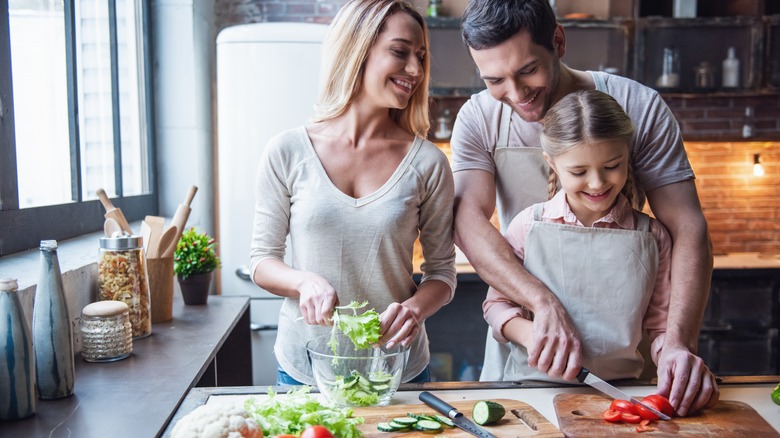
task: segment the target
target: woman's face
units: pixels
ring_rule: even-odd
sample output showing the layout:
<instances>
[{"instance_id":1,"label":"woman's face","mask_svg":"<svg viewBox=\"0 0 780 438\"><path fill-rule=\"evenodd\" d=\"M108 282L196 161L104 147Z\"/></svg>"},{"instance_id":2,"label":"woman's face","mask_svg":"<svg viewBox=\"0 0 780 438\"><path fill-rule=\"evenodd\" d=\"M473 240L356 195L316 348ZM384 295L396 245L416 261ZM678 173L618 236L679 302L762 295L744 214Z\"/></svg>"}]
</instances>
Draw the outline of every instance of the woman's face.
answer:
<instances>
[{"instance_id":1,"label":"woman's face","mask_svg":"<svg viewBox=\"0 0 780 438\"><path fill-rule=\"evenodd\" d=\"M562 187L566 194L567 201L572 211L584 225L589 226L595 221L607 215L614 205L617 197L626 183L628 172L628 146L624 140L599 140L577 146L553 158L546 157L550 165L557 174Z\"/></svg>"},{"instance_id":2,"label":"woman's face","mask_svg":"<svg viewBox=\"0 0 780 438\"><path fill-rule=\"evenodd\" d=\"M389 108L402 109L407 106L411 97L422 81L425 74L423 61L428 52L424 44L423 29L409 14L399 12L388 17L382 30L370 50L367 58L363 75L363 84L360 95L359 101L363 102L368 101L373 105Z\"/></svg>"}]
</instances>

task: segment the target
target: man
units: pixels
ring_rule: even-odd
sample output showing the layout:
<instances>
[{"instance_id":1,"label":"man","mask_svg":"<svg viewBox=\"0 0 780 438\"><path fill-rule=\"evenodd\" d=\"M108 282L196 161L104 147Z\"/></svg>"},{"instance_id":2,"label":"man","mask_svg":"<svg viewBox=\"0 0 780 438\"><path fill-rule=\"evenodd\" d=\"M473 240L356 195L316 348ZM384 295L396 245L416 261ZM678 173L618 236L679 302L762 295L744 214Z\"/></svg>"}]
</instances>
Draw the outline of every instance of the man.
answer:
<instances>
[{"instance_id":1,"label":"man","mask_svg":"<svg viewBox=\"0 0 780 438\"><path fill-rule=\"evenodd\" d=\"M699 332L710 284L712 258L709 237L677 122L657 92L628 79L603 73L579 71L567 67L561 60L566 50L566 35L546 0L470 0L462 21L463 38L488 89L471 97L458 114L451 140L456 201L455 239L483 280L517 303L534 312L534 345L528 350L528 363L551 376L573 380L582 364L581 340L561 304L550 291L523 268L502 236L489 221L497 202L502 231L521 209L545 199L548 171L539 146L540 120L559 98L576 90L594 88L612 95L628 113L636 127L631 159L640 198L646 198L655 216L668 228L674 244L672 260L672 291L667 332L650 347L658 358L658 391L669 397L679 416L711 406L719 399L716 381L696 353ZM483 380L492 378L491 369L504 353L489 334Z\"/></svg>"}]
</instances>

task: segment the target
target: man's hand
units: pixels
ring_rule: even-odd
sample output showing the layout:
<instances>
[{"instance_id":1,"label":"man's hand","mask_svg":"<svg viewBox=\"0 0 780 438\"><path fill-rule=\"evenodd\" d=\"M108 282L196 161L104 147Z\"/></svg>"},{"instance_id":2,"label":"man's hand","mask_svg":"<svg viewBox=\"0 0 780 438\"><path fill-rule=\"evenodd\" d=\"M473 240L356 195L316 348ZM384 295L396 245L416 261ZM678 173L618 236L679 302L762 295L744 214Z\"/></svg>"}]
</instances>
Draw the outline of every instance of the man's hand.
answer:
<instances>
[{"instance_id":1,"label":"man's hand","mask_svg":"<svg viewBox=\"0 0 780 438\"><path fill-rule=\"evenodd\" d=\"M533 367L537 367L540 371L545 372L551 377L569 380L575 379L580 369L582 361L581 343L577 332L570 320L568 315L557 300L553 303L543 306L538 306L534 313L533 336L534 341L532 347L528 349L528 364Z\"/></svg>"},{"instance_id":2,"label":"man's hand","mask_svg":"<svg viewBox=\"0 0 780 438\"><path fill-rule=\"evenodd\" d=\"M380 316L382 337L380 338L380 342L385 342L387 347L390 348L400 343L404 347L410 344L419 332L419 323L418 318L412 310L400 303L391 303L385 311Z\"/></svg>"},{"instance_id":3,"label":"man's hand","mask_svg":"<svg viewBox=\"0 0 780 438\"><path fill-rule=\"evenodd\" d=\"M658 360L658 393L667 397L675 408L677 415L684 416L688 413L710 408L717 404L719 397L719 391L715 377L707 367L702 359L692 353L684 347L665 345Z\"/></svg>"}]
</instances>

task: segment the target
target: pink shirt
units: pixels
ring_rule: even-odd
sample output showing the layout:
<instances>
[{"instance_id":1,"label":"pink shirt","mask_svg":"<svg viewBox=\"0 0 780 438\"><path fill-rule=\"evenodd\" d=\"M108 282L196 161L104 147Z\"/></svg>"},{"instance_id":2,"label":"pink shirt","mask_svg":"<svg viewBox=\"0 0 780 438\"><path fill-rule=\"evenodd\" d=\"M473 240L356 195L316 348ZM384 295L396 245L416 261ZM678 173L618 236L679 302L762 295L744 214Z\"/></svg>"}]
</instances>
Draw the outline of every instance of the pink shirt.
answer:
<instances>
[{"instance_id":1,"label":"pink shirt","mask_svg":"<svg viewBox=\"0 0 780 438\"><path fill-rule=\"evenodd\" d=\"M643 321L643 327L648 333L652 341L665 332L671 288L670 276L671 272L671 256L672 244L670 236L664 226L655 219L651 218L649 228L657 243L659 258L657 275L652 296ZM485 319L491 327L495 339L503 344L509 341L501 333L504 325L510 320L518 316L533 320L532 312L508 299L504 294L490 287L483 305L483 313ZM525 241L533 221L533 205L519 213L512 221L507 229L505 237L519 259L524 261L524 251ZM636 230L636 220L634 211L624 196L620 195L614 208L604 217L594 222L592 227ZM550 200L544 203L542 221L583 227L571 210L566 200L565 193L561 190Z\"/></svg>"}]
</instances>

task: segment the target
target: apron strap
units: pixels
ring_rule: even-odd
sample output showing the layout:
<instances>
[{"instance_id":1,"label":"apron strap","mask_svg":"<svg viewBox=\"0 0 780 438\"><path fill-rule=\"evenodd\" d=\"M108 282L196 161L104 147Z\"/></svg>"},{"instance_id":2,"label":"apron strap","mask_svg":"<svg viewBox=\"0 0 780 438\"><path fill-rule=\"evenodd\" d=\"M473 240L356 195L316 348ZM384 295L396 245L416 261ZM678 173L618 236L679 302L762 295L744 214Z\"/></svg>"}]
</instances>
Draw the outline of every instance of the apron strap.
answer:
<instances>
[{"instance_id":1,"label":"apron strap","mask_svg":"<svg viewBox=\"0 0 780 438\"><path fill-rule=\"evenodd\" d=\"M540 221L542 220L543 210L543 203L537 203L535 204L534 205L533 216L533 220L536 221Z\"/></svg>"},{"instance_id":2,"label":"apron strap","mask_svg":"<svg viewBox=\"0 0 780 438\"><path fill-rule=\"evenodd\" d=\"M650 219L648 215L642 212L637 211L637 224L636 229L637 231L648 232L649 230L649 225Z\"/></svg>"},{"instance_id":3,"label":"apron strap","mask_svg":"<svg viewBox=\"0 0 780 438\"><path fill-rule=\"evenodd\" d=\"M509 147L509 141L510 125L512 110L507 104L501 103L502 107L499 127L498 128L499 135L497 143L495 148L504 148Z\"/></svg>"}]
</instances>

